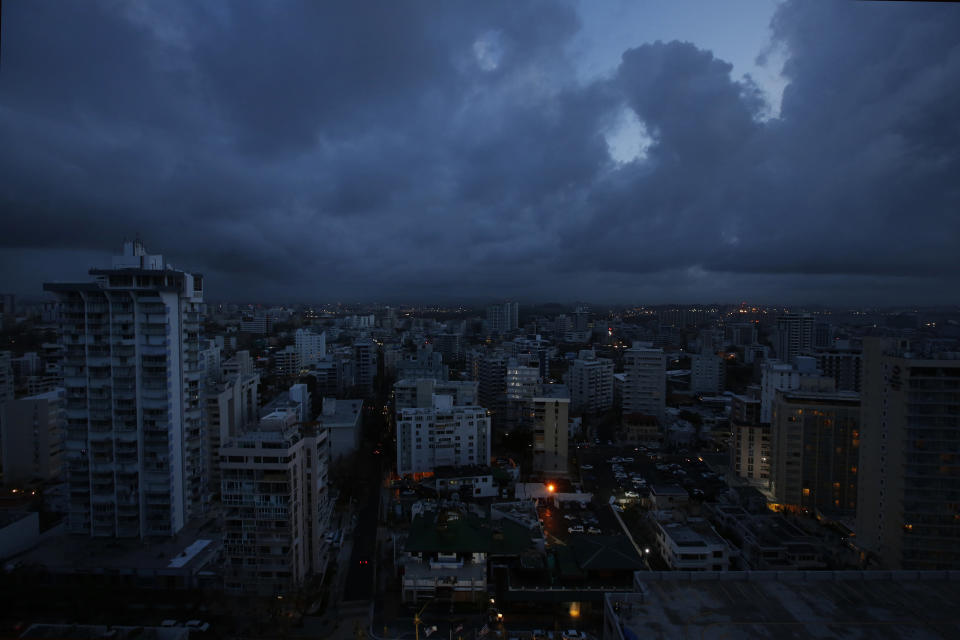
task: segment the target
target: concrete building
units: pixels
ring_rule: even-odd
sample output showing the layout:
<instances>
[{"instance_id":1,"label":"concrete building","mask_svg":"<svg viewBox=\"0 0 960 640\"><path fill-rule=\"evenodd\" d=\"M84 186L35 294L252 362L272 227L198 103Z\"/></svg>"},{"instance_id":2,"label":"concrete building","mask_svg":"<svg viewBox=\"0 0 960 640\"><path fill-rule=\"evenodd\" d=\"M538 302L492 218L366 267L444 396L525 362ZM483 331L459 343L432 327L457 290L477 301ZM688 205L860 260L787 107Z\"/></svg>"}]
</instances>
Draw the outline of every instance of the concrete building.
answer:
<instances>
[{"instance_id":1,"label":"concrete building","mask_svg":"<svg viewBox=\"0 0 960 640\"><path fill-rule=\"evenodd\" d=\"M790 390L799 388L803 379L814 377L819 377L821 372L816 368L816 360L809 357L796 357L792 365L774 360L764 362L761 369L761 392L760 423L770 423L772 419L772 409L777 390Z\"/></svg>"},{"instance_id":2,"label":"concrete building","mask_svg":"<svg viewBox=\"0 0 960 640\"><path fill-rule=\"evenodd\" d=\"M300 353L297 347L293 345L289 345L283 349L278 351L273 354L274 370L277 375L283 377L294 377L300 374L302 367L300 357Z\"/></svg>"},{"instance_id":3,"label":"concrete building","mask_svg":"<svg viewBox=\"0 0 960 640\"><path fill-rule=\"evenodd\" d=\"M757 324L750 322L739 322L725 325L724 330L724 341L725 345L731 345L739 347L745 347L757 343Z\"/></svg>"},{"instance_id":4,"label":"concrete building","mask_svg":"<svg viewBox=\"0 0 960 640\"><path fill-rule=\"evenodd\" d=\"M353 342L354 381L356 386L360 387L362 391L366 393L372 391L374 382L377 374L378 352L378 344L369 338L360 338Z\"/></svg>"},{"instance_id":5,"label":"concrete building","mask_svg":"<svg viewBox=\"0 0 960 640\"><path fill-rule=\"evenodd\" d=\"M707 521L699 518L691 518L684 522L664 522L654 519L655 542L660 555L671 569L682 571L709 571L716 572L729 570L729 549L726 542Z\"/></svg>"},{"instance_id":6,"label":"concrete building","mask_svg":"<svg viewBox=\"0 0 960 640\"><path fill-rule=\"evenodd\" d=\"M272 332L273 321L271 317L261 314L250 314L244 316L241 321L239 327L241 333L246 333L256 335L266 335Z\"/></svg>"},{"instance_id":7,"label":"concrete building","mask_svg":"<svg viewBox=\"0 0 960 640\"><path fill-rule=\"evenodd\" d=\"M208 383L205 392L205 403L209 461L208 465L210 490L218 492L220 488L220 449L221 445L242 434L247 428L256 424L258 417L260 376L256 374L236 374L225 378L222 383Z\"/></svg>"},{"instance_id":8,"label":"concrete building","mask_svg":"<svg viewBox=\"0 0 960 640\"><path fill-rule=\"evenodd\" d=\"M397 373L398 379L408 378L412 379L423 378L431 378L438 381L446 381L449 377L449 367L443 363L443 357L441 353L433 351L431 347L418 349L416 354L405 353L397 363Z\"/></svg>"},{"instance_id":9,"label":"concrete building","mask_svg":"<svg viewBox=\"0 0 960 640\"><path fill-rule=\"evenodd\" d=\"M613 380L614 366L612 360L605 358L598 358L594 350L581 350L569 368L566 381L571 393L571 404L570 409L575 413L599 413L609 410L613 405Z\"/></svg>"},{"instance_id":10,"label":"concrete building","mask_svg":"<svg viewBox=\"0 0 960 640\"><path fill-rule=\"evenodd\" d=\"M284 414L278 411L261 421L258 428L228 442L221 448L221 498L224 511L224 588L231 593L244 593L271 596L291 593L311 575L324 573L327 561L327 546L325 540L331 506L328 498L327 475L330 445L326 429L310 425L297 425L295 412Z\"/></svg>"},{"instance_id":11,"label":"concrete building","mask_svg":"<svg viewBox=\"0 0 960 640\"><path fill-rule=\"evenodd\" d=\"M818 390L811 379L798 390L781 390L777 392L773 413L771 440L771 483L778 503L812 511L854 515L856 507L860 432L860 395L850 392L833 392L833 378L822 378L826 390Z\"/></svg>"},{"instance_id":12,"label":"concrete building","mask_svg":"<svg viewBox=\"0 0 960 640\"><path fill-rule=\"evenodd\" d=\"M624 351L624 368L625 378L622 404L624 413L639 413L656 417L662 423L664 419L666 395L666 364L663 349L650 347L648 343L635 343L632 348Z\"/></svg>"},{"instance_id":13,"label":"concrete building","mask_svg":"<svg viewBox=\"0 0 960 640\"><path fill-rule=\"evenodd\" d=\"M456 363L463 362L463 336L456 333L443 333L436 335L433 339L433 343L435 351L441 354L445 362Z\"/></svg>"},{"instance_id":14,"label":"concrete building","mask_svg":"<svg viewBox=\"0 0 960 640\"><path fill-rule=\"evenodd\" d=\"M450 497L455 494L461 498L484 498L497 497L499 493L499 486L495 481L492 467L483 465L477 465L470 467L436 467L434 475L434 488L441 499Z\"/></svg>"},{"instance_id":15,"label":"concrete building","mask_svg":"<svg viewBox=\"0 0 960 640\"><path fill-rule=\"evenodd\" d=\"M0 405L0 450L2 461L4 484L8 486L20 486L34 481L49 482L61 476L63 461L63 445L65 410L65 394L62 388L50 392L21 399L8 401Z\"/></svg>"},{"instance_id":16,"label":"concrete building","mask_svg":"<svg viewBox=\"0 0 960 640\"><path fill-rule=\"evenodd\" d=\"M400 411L397 420L397 473L401 475L431 473L439 466L465 466L489 463L491 456L491 441L490 420L485 409L477 406L469 407L454 406L452 396L434 395L431 407L404 409Z\"/></svg>"},{"instance_id":17,"label":"concrete building","mask_svg":"<svg viewBox=\"0 0 960 640\"><path fill-rule=\"evenodd\" d=\"M566 385L542 385L532 400L533 412L533 471L552 477L568 475L568 425L570 394Z\"/></svg>"},{"instance_id":18,"label":"concrete building","mask_svg":"<svg viewBox=\"0 0 960 640\"><path fill-rule=\"evenodd\" d=\"M505 381L507 402L514 401L529 402L534 396L542 380L539 363L536 359L529 357L510 358L507 365Z\"/></svg>"},{"instance_id":19,"label":"concrete building","mask_svg":"<svg viewBox=\"0 0 960 640\"><path fill-rule=\"evenodd\" d=\"M694 354L691 358L691 377L690 389L693 393L702 394L717 394L722 393L725 387L725 380L726 364L724 358L711 354L706 355Z\"/></svg>"},{"instance_id":20,"label":"concrete building","mask_svg":"<svg viewBox=\"0 0 960 640\"><path fill-rule=\"evenodd\" d=\"M486 317L488 329L494 333L506 333L515 330L519 327L518 318L518 303L514 302L504 302L499 304L494 304L487 307L486 312Z\"/></svg>"},{"instance_id":21,"label":"concrete building","mask_svg":"<svg viewBox=\"0 0 960 640\"><path fill-rule=\"evenodd\" d=\"M240 375L247 376L254 374L255 369L253 359L247 350L236 351L232 357L222 363L222 377L228 377Z\"/></svg>"},{"instance_id":22,"label":"concrete building","mask_svg":"<svg viewBox=\"0 0 960 640\"><path fill-rule=\"evenodd\" d=\"M123 255L114 257L111 269L92 269L93 283L47 283L43 288L58 295L61 307L60 336L64 347L63 368L66 403L66 436L65 451L70 497L68 529L74 533L108 537L172 536L182 529L188 520L203 514L207 506L205 438L201 394L204 372L199 359L200 312L203 300L202 276L166 267L161 256L148 254L140 241L125 242Z\"/></svg>"},{"instance_id":23,"label":"concrete building","mask_svg":"<svg viewBox=\"0 0 960 640\"><path fill-rule=\"evenodd\" d=\"M837 391L850 391L859 393L861 389L863 361L861 349L854 347L847 341L839 342L831 348L818 351L812 354L816 360L818 369L822 371L824 376L829 376L835 379Z\"/></svg>"},{"instance_id":24,"label":"concrete building","mask_svg":"<svg viewBox=\"0 0 960 640\"><path fill-rule=\"evenodd\" d=\"M478 383L478 391L479 405L487 408L495 416L500 415L503 411L506 393L506 377L508 358L501 350L488 353L480 351L471 352L469 365L472 376Z\"/></svg>"},{"instance_id":25,"label":"concrete building","mask_svg":"<svg viewBox=\"0 0 960 640\"><path fill-rule=\"evenodd\" d=\"M857 520L857 545L876 554L884 566L895 569L960 569L960 404L957 399L960 388L960 357L957 352L919 353L912 351L909 343L891 344L879 339L865 339Z\"/></svg>"},{"instance_id":26,"label":"concrete building","mask_svg":"<svg viewBox=\"0 0 960 640\"><path fill-rule=\"evenodd\" d=\"M776 338L775 347L777 357L783 362L792 363L797 356L806 355L813 350L814 324L813 317L809 314L788 313L776 318Z\"/></svg>"},{"instance_id":27,"label":"concrete building","mask_svg":"<svg viewBox=\"0 0 960 640\"><path fill-rule=\"evenodd\" d=\"M400 379L394 385L394 404L397 415L402 409L423 408L428 408L432 406L434 395L446 395L452 397L454 406L479 406L478 397L478 383L474 381L438 381L432 377L423 379Z\"/></svg>"},{"instance_id":28,"label":"concrete building","mask_svg":"<svg viewBox=\"0 0 960 640\"><path fill-rule=\"evenodd\" d=\"M295 346L299 356L301 367L308 368L324 358L326 354L326 332L315 333L309 329L304 329L300 328L295 333Z\"/></svg>"},{"instance_id":29,"label":"concrete building","mask_svg":"<svg viewBox=\"0 0 960 640\"><path fill-rule=\"evenodd\" d=\"M330 440L330 460L336 460L342 456L349 455L359 448L362 434L362 417L363 399L338 399L331 397L324 397L321 414L318 419L328 431Z\"/></svg>"}]
</instances>

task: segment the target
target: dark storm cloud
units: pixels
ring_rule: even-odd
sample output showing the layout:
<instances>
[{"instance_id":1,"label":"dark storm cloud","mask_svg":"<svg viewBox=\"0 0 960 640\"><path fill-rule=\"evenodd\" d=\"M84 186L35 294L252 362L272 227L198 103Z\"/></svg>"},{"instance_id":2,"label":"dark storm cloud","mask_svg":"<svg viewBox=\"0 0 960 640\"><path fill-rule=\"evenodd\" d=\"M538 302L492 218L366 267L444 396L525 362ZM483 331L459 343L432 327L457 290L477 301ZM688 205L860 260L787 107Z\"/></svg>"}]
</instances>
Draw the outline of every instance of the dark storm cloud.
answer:
<instances>
[{"instance_id":1,"label":"dark storm cloud","mask_svg":"<svg viewBox=\"0 0 960 640\"><path fill-rule=\"evenodd\" d=\"M301 299L496 295L637 300L744 298L866 302L904 295L918 301L957 300L960 184L960 14L952 7L865 3L785 2L772 21L773 46L784 49L789 84L776 118L750 78L733 78L730 64L690 43L636 43L612 76L578 83L566 51L579 23L572 7L554 2L502 3L87 3L30 2L4 6L0 85L0 257L6 289L51 273L75 274L77 257L111 250L123 236L137 233L176 266L206 272L213 297L287 297ZM625 164L612 160L605 139L625 110L634 113L652 139L643 156Z\"/></svg>"}]
</instances>

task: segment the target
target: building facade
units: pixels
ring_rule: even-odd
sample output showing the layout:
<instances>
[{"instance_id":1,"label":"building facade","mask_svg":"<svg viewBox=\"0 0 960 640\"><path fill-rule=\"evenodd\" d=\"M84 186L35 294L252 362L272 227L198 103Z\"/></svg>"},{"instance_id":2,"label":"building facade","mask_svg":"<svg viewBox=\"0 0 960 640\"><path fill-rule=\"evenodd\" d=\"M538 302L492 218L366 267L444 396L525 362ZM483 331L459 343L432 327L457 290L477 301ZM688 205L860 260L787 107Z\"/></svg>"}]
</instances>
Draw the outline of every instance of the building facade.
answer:
<instances>
[{"instance_id":1,"label":"building facade","mask_svg":"<svg viewBox=\"0 0 960 640\"><path fill-rule=\"evenodd\" d=\"M63 457L64 389L57 389L43 394L6 402L0 405L0 453L2 457L4 484L8 486L17 486L35 481L50 482L59 477L62 470Z\"/></svg>"},{"instance_id":2,"label":"building facade","mask_svg":"<svg viewBox=\"0 0 960 640\"><path fill-rule=\"evenodd\" d=\"M862 429L857 521L857 544L878 556L884 566L895 569L960 569L960 358L955 351L919 355L905 342L898 344L872 338L864 340L864 375L862 399Z\"/></svg>"},{"instance_id":3,"label":"building facade","mask_svg":"<svg viewBox=\"0 0 960 640\"><path fill-rule=\"evenodd\" d=\"M455 407L451 396L434 395L432 405L426 408L403 409L397 413L397 475L432 473L435 468L441 466L466 466L489 463L491 455L491 441L490 420L485 409L477 406Z\"/></svg>"},{"instance_id":4,"label":"building facade","mask_svg":"<svg viewBox=\"0 0 960 640\"><path fill-rule=\"evenodd\" d=\"M633 347L624 351L624 370L625 376L622 405L624 413L639 413L656 417L662 423L664 418L666 395L666 365L664 353L662 349L635 343Z\"/></svg>"},{"instance_id":5,"label":"building facade","mask_svg":"<svg viewBox=\"0 0 960 640\"><path fill-rule=\"evenodd\" d=\"M605 358L598 358L594 350L581 350L571 365L568 371L567 382L571 396L571 411L578 413L599 413L609 410L613 405L613 380L614 366L612 360Z\"/></svg>"},{"instance_id":6,"label":"building facade","mask_svg":"<svg viewBox=\"0 0 960 640\"><path fill-rule=\"evenodd\" d=\"M774 405L771 440L771 478L777 502L793 507L837 514L854 514L856 509L860 432L860 395L850 392L807 391L802 389L793 391L779 390Z\"/></svg>"},{"instance_id":7,"label":"building facade","mask_svg":"<svg viewBox=\"0 0 960 640\"><path fill-rule=\"evenodd\" d=\"M564 385L543 385L532 400L533 408L533 468L535 472L550 476L563 476L568 474L568 423L570 400L570 393Z\"/></svg>"},{"instance_id":8,"label":"building facade","mask_svg":"<svg viewBox=\"0 0 960 640\"><path fill-rule=\"evenodd\" d=\"M814 320L810 314L788 313L778 317L776 321L777 339L775 344L777 357L783 362L790 363L798 356L807 354L813 349L814 329Z\"/></svg>"},{"instance_id":9,"label":"building facade","mask_svg":"<svg viewBox=\"0 0 960 640\"><path fill-rule=\"evenodd\" d=\"M203 301L202 276L166 267L161 256L148 254L140 241L125 242L123 255L114 257L111 269L92 269L93 283L47 283L43 287L59 296L66 410L65 453L70 496L68 531L104 537L170 536L182 529L187 521L206 510L205 442L201 392L203 369L199 359L200 310Z\"/></svg>"},{"instance_id":10,"label":"building facade","mask_svg":"<svg viewBox=\"0 0 960 640\"><path fill-rule=\"evenodd\" d=\"M224 586L228 592L273 596L291 593L312 574L323 573L327 560L327 546L325 539L330 513L327 484L329 445L326 429L297 423L295 411L284 415L275 415L261 422L258 428L228 442L221 449L221 490L224 525Z\"/></svg>"}]
</instances>

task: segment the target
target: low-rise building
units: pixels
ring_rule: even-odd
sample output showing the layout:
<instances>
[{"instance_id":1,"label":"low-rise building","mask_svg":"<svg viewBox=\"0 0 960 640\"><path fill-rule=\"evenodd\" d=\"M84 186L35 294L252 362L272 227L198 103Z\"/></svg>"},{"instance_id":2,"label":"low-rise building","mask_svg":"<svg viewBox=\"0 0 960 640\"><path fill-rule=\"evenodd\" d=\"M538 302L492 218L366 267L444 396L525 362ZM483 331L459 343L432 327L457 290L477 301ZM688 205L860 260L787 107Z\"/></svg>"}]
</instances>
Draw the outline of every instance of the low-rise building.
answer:
<instances>
[{"instance_id":1,"label":"low-rise building","mask_svg":"<svg viewBox=\"0 0 960 640\"><path fill-rule=\"evenodd\" d=\"M691 518L685 522L663 522L655 520L655 533L656 543L661 556L671 569L690 571L727 571L729 567L729 548L724 540L705 519Z\"/></svg>"},{"instance_id":2,"label":"low-rise building","mask_svg":"<svg viewBox=\"0 0 960 640\"><path fill-rule=\"evenodd\" d=\"M488 585L488 559L503 557L518 557L526 551L537 550L532 531L508 518L493 520L482 518L473 513L458 509L443 507L433 510L426 510L413 518L400 563L402 567L402 600L407 603L415 603L430 598L442 602L471 602L477 604L486 602Z\"/></svg>"},{"instance_id":3,"label":"low-rise building","mask_svg":"<svg viewBox=\"0 0 960 640\"><path fill-rule=\"evenodd\" d=\"M437 467L434 471L434 486L439 497L444 498L456 494L463 498L481 498L496 497L499 493L499 486L495 481L493 470L490 466L474 465L466 467Z\"/></svg>"}]
</instances>

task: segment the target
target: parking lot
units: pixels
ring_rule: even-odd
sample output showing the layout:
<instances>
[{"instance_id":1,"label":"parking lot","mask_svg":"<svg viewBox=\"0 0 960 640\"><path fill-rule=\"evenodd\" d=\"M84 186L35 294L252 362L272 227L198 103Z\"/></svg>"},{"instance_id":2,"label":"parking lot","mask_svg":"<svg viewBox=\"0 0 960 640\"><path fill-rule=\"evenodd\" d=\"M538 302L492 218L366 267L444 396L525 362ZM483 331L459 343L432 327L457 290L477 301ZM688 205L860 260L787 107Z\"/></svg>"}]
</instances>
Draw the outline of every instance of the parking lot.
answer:
<instances>
[{"instance_id":1,"label":"parking lot","mask_svg":"<svg viewBox=\"0 0 960 640\"><path fill-rule=\"evenodd\" d=\"M711 472L698 454L685 451L677 453L666 453L643 446L629 447L605 445L578 448L577 453L581 480L585 491L594 493L596 500L608 501L611 496L631 502L637 500L652 486L658 484L676 484L688 490L692 498L713 499L727 487L721 475Z\"/></svg>"}]
</instances>

